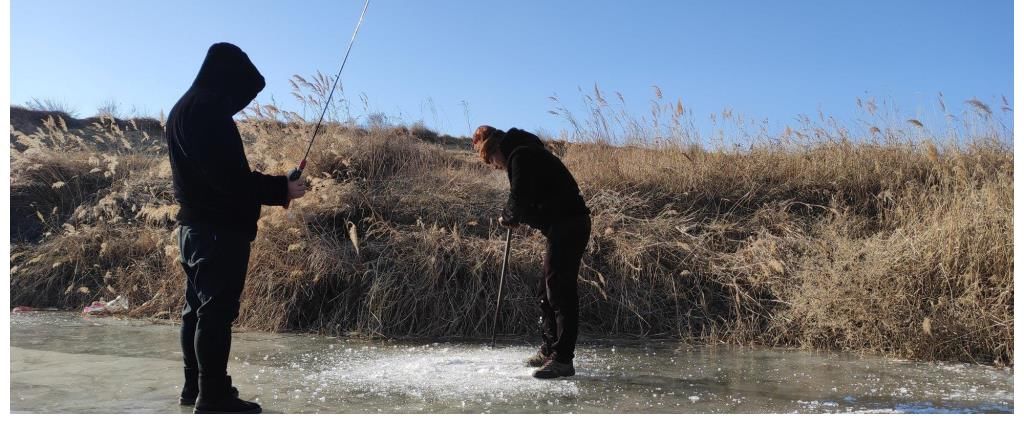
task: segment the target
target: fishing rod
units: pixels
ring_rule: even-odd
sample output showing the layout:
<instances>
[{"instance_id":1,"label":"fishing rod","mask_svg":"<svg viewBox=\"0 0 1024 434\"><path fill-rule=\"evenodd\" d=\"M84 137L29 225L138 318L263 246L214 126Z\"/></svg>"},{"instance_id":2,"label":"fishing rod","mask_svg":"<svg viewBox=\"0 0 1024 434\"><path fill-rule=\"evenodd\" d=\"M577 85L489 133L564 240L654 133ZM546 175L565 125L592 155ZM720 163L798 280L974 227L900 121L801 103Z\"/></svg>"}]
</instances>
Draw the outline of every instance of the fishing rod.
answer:
<instances>
[{"instance_id":1,"label":"fishing rod","mask_svg":"<svg viewBox=\"0 0 1024 434\"><path fill-rule=\"evenodd\" d=\"M506 271L509 259L511 245L512 227L507 228L506 241L503 258L499 283L497 299L497 304L494 315L494 319L492 325L490 347L494 349L495 343L496 330L501 306L503 287L504 287Z\"/></svg>"},{"instance_id":2,"label":"fishing rod","mask_svg":"<svg viewBox=\"0 0 1024 434\"><path fill-rule=\"evenodd\" d=\"M316 125L304 155L298 166L289 172L288 177L289 181L296 181L301 177L307 161L308 156L326 113L329 106L343 70L346 64L367 10L370 0L366 0L358 21L349 43L341 65L332 85L330 93L324 103L324 107Z\"/></svg>"}]
</instances>

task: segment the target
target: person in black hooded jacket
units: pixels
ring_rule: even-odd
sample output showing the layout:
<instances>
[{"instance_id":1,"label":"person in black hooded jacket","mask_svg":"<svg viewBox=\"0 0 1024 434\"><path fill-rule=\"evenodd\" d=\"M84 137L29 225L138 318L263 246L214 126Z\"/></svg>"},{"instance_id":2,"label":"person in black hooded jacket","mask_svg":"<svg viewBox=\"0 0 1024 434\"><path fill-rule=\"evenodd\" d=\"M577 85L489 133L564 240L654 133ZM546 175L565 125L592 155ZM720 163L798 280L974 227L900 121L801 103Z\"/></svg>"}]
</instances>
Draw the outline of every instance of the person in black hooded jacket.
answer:
<instances>
[{"instance_id":1,"label":"person in black hooded jacket","mask_svg":"<svg viewBox=\"0 0 1024 434\"><path fill-rule=\"evenodd\" d=\"M513 127L507 133L484 124L474 132L473 144L483 162L507 171L510 187L510 196L499 220L502 225L513 226L524 224L541 231L548 243L543 262L544 280L538 295L542 315L543 343L538 353L527 359L527 365L539 368L532 374L537 378L547 379L575 375L573 360L578 331L578 308L577 277L583 254L589 239L591 227L590 214L574 178L558 157L549 152L538 137L528 132Z\"/></svg>"},{"instance_id":2,"label":"person in black hooded jacket","mask_svg":"<svg viewBox=\"0 0 1024 434\"><path fill-rule=\"evenodd\" d=\"M195 405L195 413L260 413L262 408L258 404L239 399L227 371L231 339L231 324L237 317L248 264L251 241L255 239L257 224L262 205L284 205L305 194L304 180L288 181L287 176L270 176L250 169L233 116L247 106L265 86L264 78L241 49L229 43L218 43L211 46L193 84L177 102L169 113L165 131L172 172L174 196L179 206L178 212L180 261L186 276L185 305L182 314L181 343L184 361L185 382L179 400L182 405Z\"/></svg>"}]
</instances>

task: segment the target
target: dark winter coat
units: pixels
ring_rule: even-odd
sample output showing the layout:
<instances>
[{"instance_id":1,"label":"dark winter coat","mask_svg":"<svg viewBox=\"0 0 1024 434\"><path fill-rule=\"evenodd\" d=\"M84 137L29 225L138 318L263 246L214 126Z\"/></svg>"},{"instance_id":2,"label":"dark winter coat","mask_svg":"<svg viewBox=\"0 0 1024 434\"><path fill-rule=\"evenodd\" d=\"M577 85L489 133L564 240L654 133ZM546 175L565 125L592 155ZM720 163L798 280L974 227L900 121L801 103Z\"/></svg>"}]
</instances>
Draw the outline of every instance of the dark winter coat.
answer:
<instances>
[{"instance_id":1,"label":"dark winter coat","mask_svg":"<svg viewBox=\"0 0 1024 434\"><path fill-rule=\"evenodd\" d=\"M524 223L545 233L551 224L576 216L589 215L589 211L573 177L560 159L547 150L536 135L512 127L498 145L505 158L507 171L510 184L510 193L502 218L511 224Z\"/></svg>"},{"instance_id":2,"label":"dark winter coat","mask_svg":"<svg viewBox=\"0 0 1024 434\"><path fill-rule=\"evenodd\" d=\"M211 46L193 84L170 111L166 126L166 136L173 178L174 196L180 207L177 218L180 224L206 224L226 233L254 239L262 205L287 205L287 178L283 176L270 176L250 169L239 132L232 117L246 107L265 86L264 78L241 49L229 43L219 43Z\"/></svg>"}]
</instances>

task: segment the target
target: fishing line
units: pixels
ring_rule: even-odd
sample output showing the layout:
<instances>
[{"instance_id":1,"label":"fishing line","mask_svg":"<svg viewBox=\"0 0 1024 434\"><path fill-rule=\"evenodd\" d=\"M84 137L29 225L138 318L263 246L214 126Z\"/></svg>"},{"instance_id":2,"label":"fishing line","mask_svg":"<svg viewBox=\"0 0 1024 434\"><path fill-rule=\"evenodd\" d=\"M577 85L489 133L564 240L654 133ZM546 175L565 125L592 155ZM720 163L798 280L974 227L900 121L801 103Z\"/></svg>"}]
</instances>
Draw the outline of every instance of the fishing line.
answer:
<instances>
[{"instance_id":1,"label":"fishing line","mask_svg":"<svg viewBox=\"0 0 1024 434\"><path fill-rule=\"evenodd\" d=\"M324 107L316 125L304 155L298 167L292 170L289 174L288 179L294 181L301 177L303 171L310 151L332 99L336 88L343 70L346 64L369 5L370 0L366 0L358 21L351 38L346 51L341 65L332 85L330 93L324 103Z\"/></svg>"}]
</instances>

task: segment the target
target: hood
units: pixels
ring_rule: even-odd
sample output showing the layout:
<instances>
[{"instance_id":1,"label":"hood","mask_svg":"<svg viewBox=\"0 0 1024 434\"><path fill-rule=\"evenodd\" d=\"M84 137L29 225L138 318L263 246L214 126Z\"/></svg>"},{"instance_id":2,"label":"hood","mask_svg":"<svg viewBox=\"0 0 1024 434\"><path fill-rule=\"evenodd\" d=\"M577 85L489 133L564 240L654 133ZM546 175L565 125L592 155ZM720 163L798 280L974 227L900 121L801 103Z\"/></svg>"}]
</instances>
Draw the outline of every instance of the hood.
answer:
<instances>
[{"instance_id":1,"label":"hood","mask_svg":"<svg viewBox=\"0 0 1024 434\"><path fill-rule=\"evenodd\" d=\"M522 147L527 147L544 149L545 145L536 135L517 128L511 128L504 136L499 144L499 148L507 160L511 157L512 152L516 149Z\"/></svg>"},{"instance_id":2,"label":"hood","mask_svg":"<svg viewBox=\"0 0 1024 434\"><path fill-rule=\"evenodd\" d=\"M204 89L209 92L226 96L227 106L232 116L246 107L265 86L265 80L244 52L238 47L232 44L223 42L214 44L210 47L192 87Z\"/></svg>"}]
</instances>

